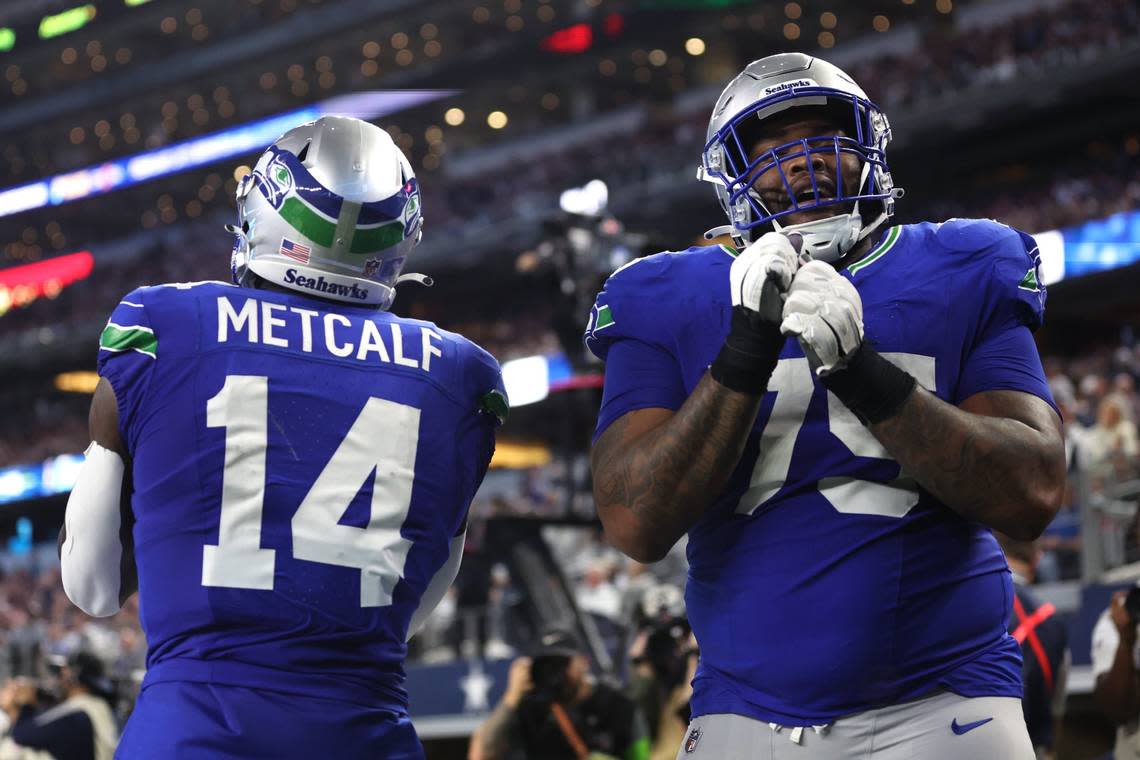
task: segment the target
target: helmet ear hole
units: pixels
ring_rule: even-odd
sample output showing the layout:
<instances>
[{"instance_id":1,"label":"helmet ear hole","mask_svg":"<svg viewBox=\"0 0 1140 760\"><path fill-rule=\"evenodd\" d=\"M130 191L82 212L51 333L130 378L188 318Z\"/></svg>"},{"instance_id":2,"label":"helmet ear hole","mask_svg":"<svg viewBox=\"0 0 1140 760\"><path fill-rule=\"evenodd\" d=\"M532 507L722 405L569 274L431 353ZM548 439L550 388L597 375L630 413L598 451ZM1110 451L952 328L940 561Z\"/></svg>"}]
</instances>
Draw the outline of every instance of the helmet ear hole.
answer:
<instances>
[{"instance_id":1,"label":"helmet ear hole","mask_svg":"<svg viewBox=\"0 0 1140 760\"><path fill-rule=\"evenodd\" d=\"M307 157L308 151L311 144L311 140L307 141L297 155L297 159L302 163L304 163Z\"/></svg>"}]
</instances>

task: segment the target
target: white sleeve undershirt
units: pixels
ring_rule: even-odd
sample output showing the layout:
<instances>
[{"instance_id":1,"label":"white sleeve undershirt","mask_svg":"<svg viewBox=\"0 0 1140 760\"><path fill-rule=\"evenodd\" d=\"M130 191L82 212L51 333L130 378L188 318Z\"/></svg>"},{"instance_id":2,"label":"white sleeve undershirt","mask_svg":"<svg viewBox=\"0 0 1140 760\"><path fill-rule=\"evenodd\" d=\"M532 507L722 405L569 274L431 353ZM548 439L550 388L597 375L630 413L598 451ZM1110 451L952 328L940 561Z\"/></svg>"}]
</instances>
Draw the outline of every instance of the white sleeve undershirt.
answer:
<instances>
[{"instance_id":1,"label":"white sleeve undershirt","mask_svg":"<svg viewBox=\"0 0 1140 760\"><path fill-rule=\"evenodd\" d=\"M88 615L102 617L113 615L120 610L121 561L123 549L119 536L121 520L120 504L125 466L119 455L93 442L86 451L86 458L69 498L65 515L65 540L61 549L61 567L62 583L68 598Z\"/></svg>"}]
</instances>

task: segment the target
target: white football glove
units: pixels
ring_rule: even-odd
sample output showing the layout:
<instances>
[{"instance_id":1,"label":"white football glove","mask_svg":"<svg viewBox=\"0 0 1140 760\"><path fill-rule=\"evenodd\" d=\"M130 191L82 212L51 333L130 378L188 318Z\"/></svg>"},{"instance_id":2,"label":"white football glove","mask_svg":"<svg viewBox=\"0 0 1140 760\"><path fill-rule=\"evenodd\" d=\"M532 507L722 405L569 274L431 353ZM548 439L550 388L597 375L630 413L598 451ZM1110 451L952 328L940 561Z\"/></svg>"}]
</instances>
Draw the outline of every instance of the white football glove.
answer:
<instances>
[{"instance_id":1,"label":"white football glove","mask_svg":"<svg viewBox=\"0 0 1140 760\"><path fill-rule=\"evenodd\" d=\"M860 347L863 337L863 315L861 299L854 285L837 272L830 264L813 260L799 267L790 286L784 306L781 332L796 337L809 360L812 370L818 375L823 376L843 368L849 357Z\"/></svg>"},{"instance_id":2,"label":"white football glove","mask_svg":"<svg viewBox=\"0 0 1140 760\"><path fill-rule=\"evenodd\" d=\"M799 263L796 247L788 237L778 232L768 232L742 250L731 265L730 275L732 306L742 306L769 323L779 323L782 318L785 296L791 284Z\"/></svg>"}]
</instances>

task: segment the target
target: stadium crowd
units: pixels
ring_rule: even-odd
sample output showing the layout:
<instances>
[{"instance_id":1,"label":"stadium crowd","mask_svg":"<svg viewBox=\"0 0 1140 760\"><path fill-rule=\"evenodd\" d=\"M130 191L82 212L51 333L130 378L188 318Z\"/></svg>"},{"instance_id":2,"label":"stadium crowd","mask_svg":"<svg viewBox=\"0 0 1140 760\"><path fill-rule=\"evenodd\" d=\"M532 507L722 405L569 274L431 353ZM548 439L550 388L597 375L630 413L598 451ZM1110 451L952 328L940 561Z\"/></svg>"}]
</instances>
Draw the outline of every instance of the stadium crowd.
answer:
<instances>
[{"instance_id":1,"label":"stadium crowd","mask_svg":"<svg viewBox=\"0 0 1140 760\"><path fill-rule=\"evenodd\" d=\"M376 68L400 77L402 82L430 82L458 51L473 51L485 57L496 47L471 8L456 3L452 17L422 27L406 16L347 33L342 41L305 58L305 64L283 64L279 73L246 66L236 74L242 78L216 88L209 98L186 94L187 110L208 115L189 119L169 97L183 95L175 89L136 104L122 128L109 127L102 137L119 133L118 148L109 155L105 139L69 140L67 134L28 134L25 147L11 146L4 152L10 183L99 163L122 149L152 148L217 129L218 125L285 111L313 98L319 81L322 95L368 90L376 85ZM1066 0L991 20L979 27L936 17L922 24L913 48L867 57L852 64L852 74L887 110L1076 63L1083 64L1133 45L1140 25L1140 12L1131 0ZM63 48L61 65L6 68L7 81L24 83L18 88L0 88L0 102L11 107L67 85L76 87L198 47L228 40L240 31L286 20L301 24L304 3L243 2L234 4L205 4L188 12L154 20L162 35L133 35L119 43L94 40L85 46ZM593 71L594 96L578 118L595 118L624 104L653 96L671 76L667 68L658 79L634 77L636 66L620 66L609 77ZM739 36L728 49L734 69L752 58L748 35L755 31L729 10L722 17L722 34ZM538 108L513 116L517 127L547 129L554 114ZM698 67L680 79L686 88L708 84ZM419 32L425 55L408 55L416 46L407 31ZM536 102L551 82L531 77ZM778 10L759 13L765 24L782 23ZM621 59L638 52L627 44L610 53ZM99 114L110 125L120 121L120 114ZM361 60L374 62L374 69L356 63ZM89 65L98 57L104 64Z\"/></svg>"},{"instance_id":2,"label":"stadium crowd","mask_svg":"<svg viewBox=\"0 0 1140 760\"><path fill-rule=\"evenodd\" d=\"M971 88L982 88L1035 75L1054 67L1087 63L1100 56L1114 53L1136 43L1136 33L1140 26L1140 10L1132 0L1070 0L1062 3L1043 3L991 25L931 27L923 34L921 44L903 53L892 53L871 58L853 65L851 73L884 108L909 105Z\"/></svg>"}]
</instances>

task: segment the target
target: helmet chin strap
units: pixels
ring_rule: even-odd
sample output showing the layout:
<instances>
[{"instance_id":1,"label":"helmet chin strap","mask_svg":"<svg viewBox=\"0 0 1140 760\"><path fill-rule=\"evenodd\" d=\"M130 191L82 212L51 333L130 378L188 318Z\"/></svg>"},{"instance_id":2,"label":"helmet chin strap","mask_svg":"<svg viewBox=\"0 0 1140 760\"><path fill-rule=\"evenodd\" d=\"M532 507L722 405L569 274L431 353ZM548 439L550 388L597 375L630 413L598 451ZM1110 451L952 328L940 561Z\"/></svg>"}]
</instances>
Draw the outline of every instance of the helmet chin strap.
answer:
<instances>
[{"instance_id":1,"label":"helmet chin strap","mask_svg":"<svg viewBox=\"0 0 1140 760\"><path fill-rule=\"evenodd\" d=\"M849 213L798 224L783 226L776 220L772 221L773 229L786 234L797 232L803 236L803 249L816 259L830 263L839 261L852 250L857 243L877 225L870 225L865 230L859 208L860 202L856 201ZM871 169L870 164L864 163L861 169L857 193L865 186Z\"/></svg>"},{"instance_id":2,"label":"helmet chin strap","mask_svg":"<svg viewBox=\"0 0 1140 760\"><path fill-rule=\"evenodd\" d=\"M803 250L815 259L831 263L839 261L859 242L862 223L857 202L852 212L831 217L793 225L781 226L773 219L773 228L786 235L795 232L803 236Z\"/></svg>"}]
</instances>

